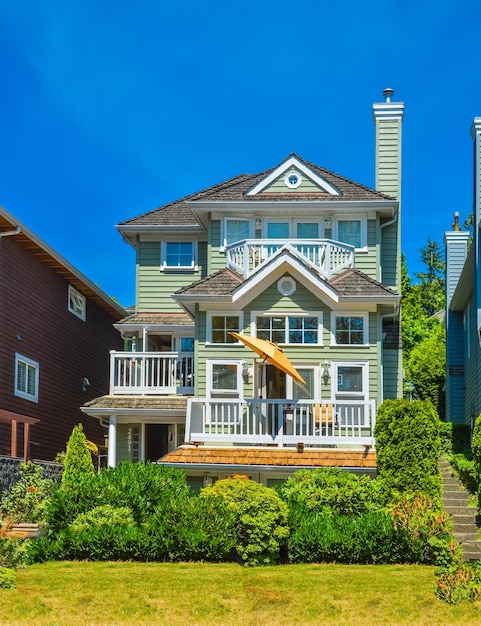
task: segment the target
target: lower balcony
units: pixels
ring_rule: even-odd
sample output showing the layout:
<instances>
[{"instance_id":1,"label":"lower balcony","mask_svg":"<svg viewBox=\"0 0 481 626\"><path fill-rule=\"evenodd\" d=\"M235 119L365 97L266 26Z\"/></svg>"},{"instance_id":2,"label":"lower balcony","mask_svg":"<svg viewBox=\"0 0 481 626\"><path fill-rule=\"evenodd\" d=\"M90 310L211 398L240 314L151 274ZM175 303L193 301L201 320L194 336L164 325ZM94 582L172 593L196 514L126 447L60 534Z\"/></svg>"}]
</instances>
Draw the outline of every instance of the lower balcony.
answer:
<instances>
[{"instance_id":1,"label":"lower balcony","mask_svg":"<svg viewBox=\"0 0 481 626\"><path fill-rule=\"evenodd\" d=\"M143 395L192 394L194 389L194 358L193 353L165 352L124 352L110 351L110 395Z\"/></svg>"},{"instance_id":2,"label":"lower balcony","mask_svg":"<svg viewBox=\"0 0 481 626\"><path fill-rule=\"evenodd\" d=\"M263 445L292 446L300 444L315 446L331 446L354 445L374 447L375 400L362 402L354 400L327 403L319 400L225 399L190 398L188 402L186 426L186 441L206 444L225 443L237 445Z\"/></svg>"}]
</instances>

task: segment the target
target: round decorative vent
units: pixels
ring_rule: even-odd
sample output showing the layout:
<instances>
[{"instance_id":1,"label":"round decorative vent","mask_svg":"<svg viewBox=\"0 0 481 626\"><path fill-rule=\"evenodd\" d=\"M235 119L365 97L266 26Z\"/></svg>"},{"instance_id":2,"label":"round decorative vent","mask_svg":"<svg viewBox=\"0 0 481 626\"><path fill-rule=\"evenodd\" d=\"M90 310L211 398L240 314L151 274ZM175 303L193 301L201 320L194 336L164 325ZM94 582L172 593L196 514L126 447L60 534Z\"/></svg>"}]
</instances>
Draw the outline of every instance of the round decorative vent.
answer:
<instances>
[{"instance_id":1,"label":"round decorative vent","mask_svg":"<svg viewBox=\"0 0 481 626\"><path fill-rule=\"evenodd\" d=\"M280 279L277 284L277 288L279 292L283 295L288 296L292 294L296 291L296 282L290 277L287 276Z\"/></svg>"},{"instance_id":2,"label":"round decorative vent","mask_svg":"<svg viewBox=\"0 0 481 626\"><path fill-rule=\"evenodd\" d=\"M301 175L296 171L295 172L294 170L287 173L284 178L285 185L289 188L294 189L300 186L302 179Z\"/></svg>"}]
</instances>

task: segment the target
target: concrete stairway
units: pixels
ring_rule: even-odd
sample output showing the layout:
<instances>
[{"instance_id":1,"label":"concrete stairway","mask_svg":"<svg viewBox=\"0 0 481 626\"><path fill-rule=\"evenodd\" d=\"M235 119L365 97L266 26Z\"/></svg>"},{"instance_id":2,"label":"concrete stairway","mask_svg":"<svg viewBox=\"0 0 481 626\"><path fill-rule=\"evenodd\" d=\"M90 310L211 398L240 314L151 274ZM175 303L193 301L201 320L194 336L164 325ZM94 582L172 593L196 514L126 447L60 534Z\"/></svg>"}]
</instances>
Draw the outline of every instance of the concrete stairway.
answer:
<instances>
[{"instance_id":1,"label":"concrete stairway","mask_svg":"<svg viewBox=\"0 0 481 626\"><path fill-rule=\"evenodd\" d=\"M479 517L475 508L469 505L469 494L457 477L448 462L441 458L439 466L443 484L443 502L445 510L451 515L453 523L453 532L454 536L462 545L464 560L467 561L481 559L481 542L478 538L480 529L479 525L480 521Z\"/></svg>"}]
</instances>

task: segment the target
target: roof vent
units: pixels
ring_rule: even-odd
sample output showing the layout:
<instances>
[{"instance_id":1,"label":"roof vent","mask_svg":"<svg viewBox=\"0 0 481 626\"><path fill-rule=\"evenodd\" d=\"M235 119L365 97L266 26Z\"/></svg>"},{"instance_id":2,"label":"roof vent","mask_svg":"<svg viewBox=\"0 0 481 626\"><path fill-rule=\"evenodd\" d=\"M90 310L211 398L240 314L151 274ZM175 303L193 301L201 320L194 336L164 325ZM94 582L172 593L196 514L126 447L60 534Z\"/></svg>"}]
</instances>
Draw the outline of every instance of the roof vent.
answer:
<instances>
[{"instance_id":1,"label":"roof vent","mask_svg":"<svg viewBox=\"0 0 481 626\"><path fill-rule=\"evenodd\" d=\"M391 101L391 97L393 96L394 92L395 91L391 88L386 88L385 90L384 88L383 94L386 99L386 102L390 103Z\"/></svg>"}]
</instances>

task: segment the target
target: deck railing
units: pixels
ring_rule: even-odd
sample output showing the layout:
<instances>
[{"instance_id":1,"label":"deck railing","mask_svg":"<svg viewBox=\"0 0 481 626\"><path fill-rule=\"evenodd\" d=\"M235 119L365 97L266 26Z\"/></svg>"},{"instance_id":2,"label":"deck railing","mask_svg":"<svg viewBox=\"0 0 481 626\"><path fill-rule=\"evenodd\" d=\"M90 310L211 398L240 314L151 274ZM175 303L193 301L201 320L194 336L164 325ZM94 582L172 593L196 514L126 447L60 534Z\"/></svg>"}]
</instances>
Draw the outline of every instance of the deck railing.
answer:
<instances>
[{"instance_id":1,"label":"deck railing","mask_svg":"<svg viewBox=\"0 0 481 626\"><path fill-rule=\"evenodd\" d=\"M375 401L371 400L366 402L344 400L330 402L315 400L215 399L189 398L186 425L186 441L208 443L260 444L294 445L301 442L307 445L357 444L374 447Z\"/></svg>"},{"instance_id":2,"label":"deck railing","mask_svg":"<svg viewBox=\"0 0 481 626\"><path fill-rule=\"evenodd\" d=\"M226 247L226 266L235 270L245 277L249 276L265 263L282 248L290 249L306 263L318 271L324 278L329 279L335 273L343 269L354 267L354 248L350 245L326 239L316 239L312 240L300 239L256 239L237 242Z\"/></svg>"},{"instance_id":3,"label":"deck railing","mask_svg":"<svg viewBox=\"0 0 481 626\"><path fill-rule=\"evenodd\" d=\"M147 395L182 394L192 394L194 387L194 374L193 353L165 352L126 352L110 351L110 394Z\"/></svg>"}]
</instances>

